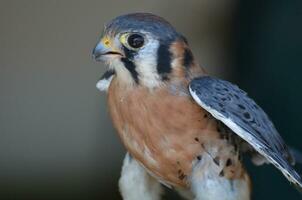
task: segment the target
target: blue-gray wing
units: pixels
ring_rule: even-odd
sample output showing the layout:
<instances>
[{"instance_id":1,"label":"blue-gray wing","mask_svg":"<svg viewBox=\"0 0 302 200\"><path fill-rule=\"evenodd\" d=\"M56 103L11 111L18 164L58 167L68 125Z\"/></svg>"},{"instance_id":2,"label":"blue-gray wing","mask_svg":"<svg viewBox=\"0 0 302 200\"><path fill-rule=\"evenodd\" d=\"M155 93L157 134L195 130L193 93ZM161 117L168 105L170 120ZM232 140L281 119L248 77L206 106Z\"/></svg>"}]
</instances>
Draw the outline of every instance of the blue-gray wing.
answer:
<instances>
[{"instance_id":1,"label":"blue-gray wing","mask_svg":"<svg viewBox=\"0 0 302 200\"><path fill-rule=\"evenodd\" d=\"M222 122L241 138L247 142L259 153L263 156L271 163L277 167L288 179L290 181L302 188L302 182L300 177L290 164L291 156L286 145L271 121L266 114L252 99L248 97L246 93L233 84L229 82L212 77L204 76L192 80L189 86L190 93L193 98L199 105L210 113L215 118Z\"/></svg>"}]
</instances>

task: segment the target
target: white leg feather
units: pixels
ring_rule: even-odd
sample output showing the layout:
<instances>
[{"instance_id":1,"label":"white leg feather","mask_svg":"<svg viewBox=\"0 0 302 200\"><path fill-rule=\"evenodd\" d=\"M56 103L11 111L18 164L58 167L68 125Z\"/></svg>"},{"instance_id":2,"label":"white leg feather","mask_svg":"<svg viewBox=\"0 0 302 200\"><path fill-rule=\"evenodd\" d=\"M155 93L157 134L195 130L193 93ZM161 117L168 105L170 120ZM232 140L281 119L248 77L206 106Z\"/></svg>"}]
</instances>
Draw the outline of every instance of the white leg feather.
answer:
<instances>
[{"instance_id":1,"label":"white leg feather","mask_svg":"<svg viewBox=\"0 0 302 200\"><path fill-rule=\"evenodd\" d=\"M134 159L127 153L124 160L122 170L121 177L119 181L119 186L121 194L124 200L160 200L162 192L162 187L159 182L149 175L143 167Z\"/></svg>"},{"instance_id":2,"label":"white leg feather","mask_svg":"<svg viewBox=\"0 0 302 200\"><path fill-rule=\"evenodd\" d=\"M195 200L250 200L250 195L249 186L247 181L242 179L237 179L231 180L224 177L219 176L219 170L216 165L212 162L212 158L208 155L204 155L202 160L195 165L191 176L191 189L195 197Z\"/></svg>"}]
</instances>

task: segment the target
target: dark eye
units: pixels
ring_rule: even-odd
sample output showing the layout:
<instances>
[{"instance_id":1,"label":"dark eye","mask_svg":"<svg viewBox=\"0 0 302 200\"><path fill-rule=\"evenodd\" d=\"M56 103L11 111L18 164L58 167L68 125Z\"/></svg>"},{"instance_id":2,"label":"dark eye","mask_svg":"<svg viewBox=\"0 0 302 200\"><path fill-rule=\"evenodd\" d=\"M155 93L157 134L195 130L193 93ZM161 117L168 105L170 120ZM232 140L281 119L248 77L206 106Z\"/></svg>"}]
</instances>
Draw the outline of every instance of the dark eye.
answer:
<instances>
[{"instance_id":1,"label":"dark eye","mask_svg":"<svg viewBox=\"0 0 302 200\"><path fill-rule=\"evenodd\" d=\"M127 41L129 46L133 48L139 48L143 46L144 44L144 37L138 34L131 34L130 36L129 34Z\"/></svg>"}]
</instances>

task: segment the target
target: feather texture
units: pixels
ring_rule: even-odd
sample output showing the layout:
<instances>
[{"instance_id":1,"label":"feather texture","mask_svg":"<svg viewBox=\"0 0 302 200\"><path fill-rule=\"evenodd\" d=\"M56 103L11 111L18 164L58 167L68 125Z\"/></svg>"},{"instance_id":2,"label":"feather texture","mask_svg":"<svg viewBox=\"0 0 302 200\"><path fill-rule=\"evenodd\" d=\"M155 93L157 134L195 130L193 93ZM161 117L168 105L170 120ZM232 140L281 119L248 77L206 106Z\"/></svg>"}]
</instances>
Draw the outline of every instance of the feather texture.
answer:
<instances>
[{"instance_id":1,"label":"feather texture","mask_svg":"<svg viewBox=\"0 0 302 200\"><path fill-rule=\"evenodd\" d=\"M291 165L293 160L288 148L279 134L271 121L264 111L250 98L249 98L245 92L232 83L215 78L206 76L197 78L192 81L189 86L190 92L194 100L202 107L210 113L217 119L221 121L244 140L249 143L252 147L280 170L288 179L290 181L302 188L302 183L301 178Z\"/></svg>"}]
</instances>

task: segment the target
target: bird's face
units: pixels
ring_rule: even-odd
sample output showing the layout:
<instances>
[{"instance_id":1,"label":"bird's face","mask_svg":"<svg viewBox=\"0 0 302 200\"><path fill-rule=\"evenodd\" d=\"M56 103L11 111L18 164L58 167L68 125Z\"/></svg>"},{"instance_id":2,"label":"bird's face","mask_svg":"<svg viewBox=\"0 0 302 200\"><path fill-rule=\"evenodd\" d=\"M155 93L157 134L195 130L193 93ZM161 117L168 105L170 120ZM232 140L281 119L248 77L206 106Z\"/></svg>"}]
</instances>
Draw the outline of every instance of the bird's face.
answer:
<instances>
[{"instance_id":1,"label":"bird's face","mask_svg":"<svg viewBox=\"0 0 302 200\"><path fill-rule=\"evenodd\" d=\"M142 85L153 88L163 84L164 81L168 79L169 75L173 70L173 62L178 56L173 50L176 43L186 44L185 40L168 22L161 18L152 14L144 13L134 13L120 16L114 19L106 25L104 31L100 40L93 51L93 56L95 60L103 62L116 72L116 77L121 83L131 85Z\"/></svg>"}]
</instances>

